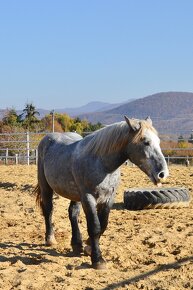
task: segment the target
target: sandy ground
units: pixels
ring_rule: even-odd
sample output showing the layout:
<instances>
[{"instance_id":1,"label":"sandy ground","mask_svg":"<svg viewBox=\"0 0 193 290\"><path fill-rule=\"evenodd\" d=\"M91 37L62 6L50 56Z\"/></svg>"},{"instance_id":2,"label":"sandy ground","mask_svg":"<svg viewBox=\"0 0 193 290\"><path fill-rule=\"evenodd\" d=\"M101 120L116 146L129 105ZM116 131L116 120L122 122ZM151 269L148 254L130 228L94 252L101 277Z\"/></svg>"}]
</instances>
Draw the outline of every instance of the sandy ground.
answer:
<instances>
[{"instance_id":1,"label":"sandy ground","mask_svg":"<svg viewBox=\"0 0 193 290\"><path fill-rule=\"evenodd\" d=\"M36 165L26 166L7 166L1 165L0 170L0 289L34 289L49 290L56 289L70 289L75 290L84 289L88 290L97 289L141 289L168 290L193 289L193 205L191 201L189 208L175 209L154 209L138 211L128 211L123 208L123 191L130 187L152 187L151 183L145 175L136 168L129 167L124 165L121 169L122 173L121 183L116 197L115 204L110 214L109 225L107 230L101 239L101 248L109 269L100 271L91 268L90 257L86 256L77 257L73 256L70 245L71 231L67 213L69 201L61 197L55 199L54 222L58 245L53 248L44 247L44 222L39 210L35 205L35 198L31 192L36 183ZM164 186L176 186L189 188L191 196L193 191L193 167L178 167L170 166L170 176ZM83 212L81 212L80 225L84 240L87 238L85 219Z\"/></svg>"}]
</instances>

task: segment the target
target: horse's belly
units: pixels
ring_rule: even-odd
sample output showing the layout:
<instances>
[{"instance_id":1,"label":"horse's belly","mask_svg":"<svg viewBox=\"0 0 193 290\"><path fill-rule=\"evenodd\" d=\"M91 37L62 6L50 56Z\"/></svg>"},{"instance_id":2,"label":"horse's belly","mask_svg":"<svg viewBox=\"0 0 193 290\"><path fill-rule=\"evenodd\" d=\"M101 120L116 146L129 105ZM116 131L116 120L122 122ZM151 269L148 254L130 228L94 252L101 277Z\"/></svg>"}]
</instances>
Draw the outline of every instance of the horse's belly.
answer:
<instances>
[{"instance_id":1,"label":"horse's belly","mask_svg":"<svg viewBox=\"0 0 193 290\"><path fill-rule=\"evenodd\" d=\"M47 179L48 183L53 190L58 194L64 197L74 201L80 201L80 193L78 188L74 180L68 176L67 176L64 178L54 178L53 174L52 176L49 176L48 174Z\"/></svg>"},{"instance_id":2,"label":"horse's belly","mask_svg":"<svg viewBox=\"0 0 193 290\"><path fill-rule=\"evenodd\" d=\"M57 186L56 187L54 190L56 192L60 195L71 200L76 201L80 201L80 194L78 189L75 183L76 182L70 181L65 187Z\"/></svg>"}]
</instances>

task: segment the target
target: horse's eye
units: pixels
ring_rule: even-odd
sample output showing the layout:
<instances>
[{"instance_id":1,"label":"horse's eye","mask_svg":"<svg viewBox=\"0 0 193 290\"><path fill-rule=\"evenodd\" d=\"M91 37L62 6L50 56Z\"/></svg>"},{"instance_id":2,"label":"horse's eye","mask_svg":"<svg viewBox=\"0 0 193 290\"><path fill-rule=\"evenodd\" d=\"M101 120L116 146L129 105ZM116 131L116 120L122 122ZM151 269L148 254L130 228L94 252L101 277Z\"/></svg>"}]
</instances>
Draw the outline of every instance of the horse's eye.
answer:
<instances>
[{"instance_id":1,"label":"horse's eye","mask_svg":"<svg viewBox=\"0 0 193 290\"><path fill-rule=\"evenodd\" d=\"M144 145L146 146L150 146L150 141L144 141Z\"/></svg>"}]
</instances>

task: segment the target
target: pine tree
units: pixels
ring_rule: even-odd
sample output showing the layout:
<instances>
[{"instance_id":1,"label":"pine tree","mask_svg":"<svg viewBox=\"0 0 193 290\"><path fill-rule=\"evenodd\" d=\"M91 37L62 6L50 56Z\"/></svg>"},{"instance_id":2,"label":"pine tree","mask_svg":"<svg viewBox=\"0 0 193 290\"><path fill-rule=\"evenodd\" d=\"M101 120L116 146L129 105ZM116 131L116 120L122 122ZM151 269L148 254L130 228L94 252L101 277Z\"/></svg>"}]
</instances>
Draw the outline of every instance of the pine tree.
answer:
<instances>
[{"instance_id":1,"label":"pine tree","mask_svg":"<svg viewBox=\"0 0 193 290\"><path fill-rule=\"evenodd\" d=\"M30 131L31 130L33 130L35 126L33 126L39 122L39 121L36 116L36 115L40 115L38 111L36 110L35 106L31 103L27 103L25 109L23 109L22 117L23 116L24 116L24 120L23 122L26 129Z\"/></svg>"}]
</instances>

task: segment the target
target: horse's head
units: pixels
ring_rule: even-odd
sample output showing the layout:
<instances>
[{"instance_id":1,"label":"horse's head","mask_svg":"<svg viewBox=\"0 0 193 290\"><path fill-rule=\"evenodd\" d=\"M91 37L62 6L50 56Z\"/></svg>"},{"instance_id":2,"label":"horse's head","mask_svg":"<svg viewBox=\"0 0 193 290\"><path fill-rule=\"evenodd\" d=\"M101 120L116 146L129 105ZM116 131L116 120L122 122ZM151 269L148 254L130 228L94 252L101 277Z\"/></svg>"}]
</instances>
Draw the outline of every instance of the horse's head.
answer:
<instances>
[{"instance_id":1,"label":"horse's head","mask_svg":"<svg viewBox=\"0 0 193 290\"><path fill-rule=\"evenodd\" d=\"M155 185L159 185L161 181L166 178L169 174L167 165L164 157L161 151L160 144L160 140L158 136L156 131L152 125L152 121L149 117L142 121L141 120L131 119L125 116L125 119L129 127L131 139L127 147L127 152L128 158L144 172L146 173Z\"/></svg>"}]
</instances>

